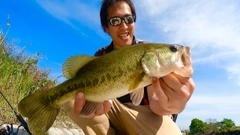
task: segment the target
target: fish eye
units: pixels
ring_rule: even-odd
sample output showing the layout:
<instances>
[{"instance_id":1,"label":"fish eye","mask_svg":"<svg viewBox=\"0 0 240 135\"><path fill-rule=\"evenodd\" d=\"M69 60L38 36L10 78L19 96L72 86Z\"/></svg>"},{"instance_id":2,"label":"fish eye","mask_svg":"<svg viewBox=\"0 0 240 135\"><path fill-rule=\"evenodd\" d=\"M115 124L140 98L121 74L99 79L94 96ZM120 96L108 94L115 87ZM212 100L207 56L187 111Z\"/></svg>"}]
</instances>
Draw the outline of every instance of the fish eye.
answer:
<instances>
[{"instance_id":1,"label":"fish eye","mask_svg":"<svg viewBox=\"0 0 240 135\"><path fill-rule=\"evenodd\" d=\"M170 51L175 52L178 50L177 46L175 45L171 45L173 46L170 46L169 50L170 48Z\"/></svg>"}]
</instances>

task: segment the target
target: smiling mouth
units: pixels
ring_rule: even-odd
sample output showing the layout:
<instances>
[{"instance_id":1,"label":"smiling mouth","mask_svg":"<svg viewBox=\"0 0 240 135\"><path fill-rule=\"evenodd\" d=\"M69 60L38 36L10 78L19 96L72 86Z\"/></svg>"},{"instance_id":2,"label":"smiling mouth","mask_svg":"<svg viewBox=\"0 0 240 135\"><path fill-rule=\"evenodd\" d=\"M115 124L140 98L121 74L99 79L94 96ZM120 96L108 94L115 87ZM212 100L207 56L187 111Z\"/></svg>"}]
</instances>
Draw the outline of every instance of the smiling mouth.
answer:
<instances>
[{"instance_id":1,"label":"smiling mouth","mask_svg":"<svg viewBox=\"0 0 240 135\"><path fill-rule=\"evenodd\" d=\"M128 36L129 34L130 33L125 33L123 34L119 34L119 37L123 38Z\"/></svg>"}]
</instances>

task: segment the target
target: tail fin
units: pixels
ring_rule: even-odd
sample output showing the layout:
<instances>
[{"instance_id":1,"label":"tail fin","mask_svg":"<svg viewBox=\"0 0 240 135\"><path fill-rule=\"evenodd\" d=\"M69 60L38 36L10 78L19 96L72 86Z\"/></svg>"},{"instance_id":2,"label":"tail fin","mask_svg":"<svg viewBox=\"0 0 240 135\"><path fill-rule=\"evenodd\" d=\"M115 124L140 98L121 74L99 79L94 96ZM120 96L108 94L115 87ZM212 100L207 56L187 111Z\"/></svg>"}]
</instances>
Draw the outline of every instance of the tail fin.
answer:
<instances>
[{"instance_id":1,"label":"tail fin","mask_svg":"<svg viewBox=\"0 0 240 135\"><path fill-rule=\"evenodd\" d=\"M19 102L18 107L19 113L28 118L28 122L30 130L36 135L43 135L52 125L55 120L57 115L58 115L60 108L57 108L52 105L51 102L44 100L45 93L46 92L45 90L29 95Z\"/></svg>"}]
</instances>

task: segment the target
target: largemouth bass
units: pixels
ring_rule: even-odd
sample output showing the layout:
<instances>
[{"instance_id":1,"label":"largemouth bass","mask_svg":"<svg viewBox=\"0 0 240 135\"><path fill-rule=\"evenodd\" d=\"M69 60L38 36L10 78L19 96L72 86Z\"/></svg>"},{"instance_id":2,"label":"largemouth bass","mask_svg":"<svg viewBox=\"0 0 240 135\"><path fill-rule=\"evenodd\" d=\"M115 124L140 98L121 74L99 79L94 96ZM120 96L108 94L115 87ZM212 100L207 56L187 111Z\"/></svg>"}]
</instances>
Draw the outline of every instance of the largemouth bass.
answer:
<instances>
[{"instance_id":1,"label":"largemouth bass","mask_svg":"<svg viewBox=\"0 0 240 135\"><path fill-rule=\"evenodd\" d=\"M117 98L130 93L133 104L138 105L142 100L144 92L143 88L152 82L151 78L156 77L160 78L172 72L175 72L184 76L189 77L192 75L193 71L191 67L191 57L190 48L181 45L161 44L154 44L142 44L124 47L99 57L93 57L84 55L69 57L63 65L63 75L69 79L57 86L47 90L43 90L27 96L21 100L18 106L18 110L23 116L27 117L30 129L35 135L42 135L51 127L57 116L62 105L66 102L74 99L78 92L83 92L86 99L86 103L80 115L88 115L97 110L99 106L103 101Z\"/></svg>"}]
</instances>

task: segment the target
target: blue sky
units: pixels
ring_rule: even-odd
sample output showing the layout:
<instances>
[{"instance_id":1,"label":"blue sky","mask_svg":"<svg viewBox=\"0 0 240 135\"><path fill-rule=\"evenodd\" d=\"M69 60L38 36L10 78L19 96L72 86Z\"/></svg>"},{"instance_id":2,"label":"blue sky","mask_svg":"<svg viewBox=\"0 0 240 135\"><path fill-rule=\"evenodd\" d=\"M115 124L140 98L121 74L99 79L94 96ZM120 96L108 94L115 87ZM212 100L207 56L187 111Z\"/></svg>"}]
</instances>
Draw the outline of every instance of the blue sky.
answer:
<instances>
[{"instance_id":1,"label":"blue sky","mask_svg":"<svg viewBox=\"0 0 240 135\"><path fill-rule=\"evenodd\" d=\"M188 129L190 123L193 118L198 118L204 121L210 118L220 121L224 118L232 119L238 125L240 125L240 101L240 37L240 1L236 0L203 0L199 1L195 0L134 0L137 13L136 31L134 35L138 38L152 42L167 43L175 43L190 46L192 50L193 67L195 72L193 76L196 86L195 92L188 103L185 110L178 117L177 123L181 129ZM111 40L109 36L103 32L100 26L99 17L100 0L95 0L81 1L73 0L69 1L55 0L50 1L46 0L31 0L26 1L8 0L3 0L0 5L0 28L6 33L9 27L6 25L7 15L10 14L9 23L12 25L7 36L10 42L13 38L15 40L14 44L26 49L28 54L35 54L40 51L43 56L40 60L39 67L50 69L52 78L54 79L62 75L61 68L62 64L68 57L79 54L93 55L95 51L101 47L109 44Z\"/></svg>"}]
</instances>

